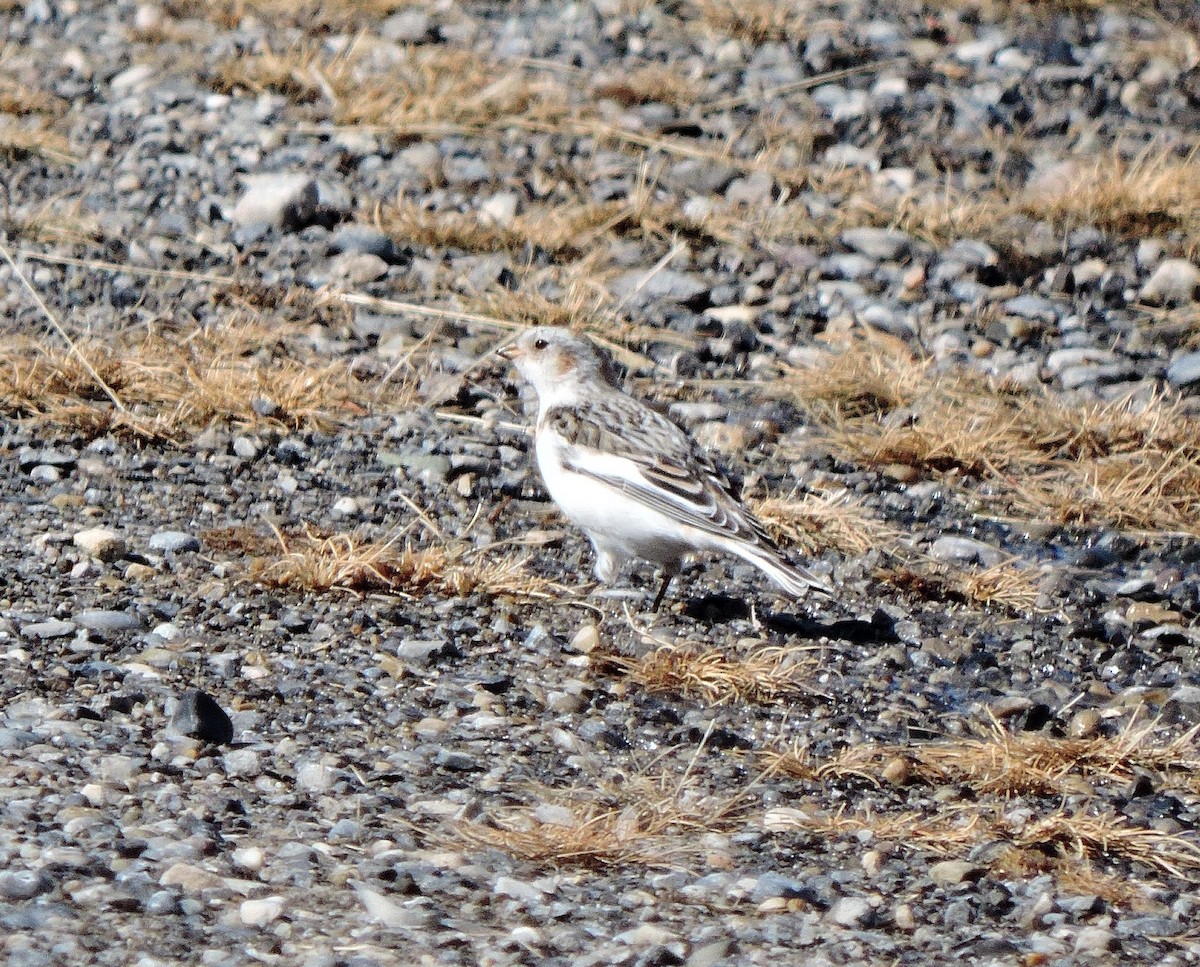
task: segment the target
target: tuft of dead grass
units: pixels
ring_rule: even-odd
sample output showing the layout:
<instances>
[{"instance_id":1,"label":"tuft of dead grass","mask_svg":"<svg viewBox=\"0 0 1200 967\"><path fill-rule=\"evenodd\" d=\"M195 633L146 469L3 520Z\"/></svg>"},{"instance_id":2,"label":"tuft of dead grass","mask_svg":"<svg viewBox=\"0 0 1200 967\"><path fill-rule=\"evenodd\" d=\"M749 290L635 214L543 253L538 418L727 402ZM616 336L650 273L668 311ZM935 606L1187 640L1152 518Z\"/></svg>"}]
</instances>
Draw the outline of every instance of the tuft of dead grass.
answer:
<instances>
[{"instance_id":1,"label":"tuft of dead grass","mask_svg":"<svg viewBox=\"0 0 1200 967\"><path fill-rule=\"evenodd\" d=\"M420 4L424 0L168 0L166 7L170 15L176 18L209 20L228 30L237 29L248 17L269 23L276 29L287 27L299 28L309 33L322 33L353 28L367 28L375 25L382 19L399 10Z\"/></svg>"},{"instance_id":2,"label":"tuft of dead grass","mask_svg":"<svg viewBox=\"0 0 1200 967\"><path fill-rule=\"evenodd\" d=\"M324 535L308 530L301 534L287 536L278 533L279 545L276 554L252 558L248 572L251 579L268 586L313 591L341 590L361 593L382 592L412 596L435 594L460 597L475 593L555 599L565 593L565 588L526 572L524 559L508 556L485 556L476 549L457 542L446 542L434 547L416 547L404 541L404 531L385 541L371 541L352 534Z\"/></svg>"},{"instance_id":3,"label":"tuft of dead grass","mask_svg":"<svg viewBox=\"0 0 1200 967\"><path fill-rule=\"evenodd\" d=\"M99 219L94 215L83 211L81 203L77 200L66 201L55 199L19 213L6 213L0 217L0 226L14 237L40 242L53 242L71 244L91 244L103 239L106 233Z\"/></svg>"},{"instance_id":4,"label":"tuft of dead grass","mask_svg":"<svg viewBox=\"0 0 1200 967\"><path fill-rule=\"evenodd\" d=\"M20 82L0 72L0 114L7 114L20 117L35 114L51 117L61 117L68 108L67 102L53 94Z\"/></svg>"},{"instance_id":5,"label":"tuft of dead grass","mask_svg":"<svg viewBox=\"0 0 1200 967\"><path fill-rule=\"evenodd\" d=\"M1129 240L1174 230L1193 238L1200 229L1200 160L1194 153L1182 158L1170 149L1150 149L1130 160L1114 154L1089 162L1071 161L1018 191L1001 186L986 191L966 193L948 187L942 192L911 196L889 211L881 206L877 213L900 229L939 245L963 237L981 237L1005 246L1021 236L1030 220L1045 222L1061 232L1089 225ZM874 221L867 206L858 210L864 221Z\"/></svg>"},{"instance_id":6,"label":"tuft of dead grass","mask_svg":"<svg viewBox=\"0 0 1200 967\"><path fill-rule=\"evenodd\" d=\"M1148 774L1157 786L1193 796L1200 794L1196 776L1200 758L1196 742L1200 727L1174 737L1166 735L1157 721L1141 724L1131 721L1119 735L1067 740L1039 734L1009 734L995 721L983 737L901 745L855 746L820 761L802 746L767 752L768 769L825 787L836 782L868 783L884 790L920 783L936 788L960 787L965 791L954 804L938 802L921 813L907 809L908 795L898 795L892 808L878 801L872 810L828 812L817 806L791 806L769 811L763 822L771 830L803 830L817 835L841 837L869 834L874 838L940 856L961 856L986 845L993 873L1027 876L1051 872L1064 888L1091 889L1128 903L1139 891L1123 889L1099 864L1136 864L1161 874L1188 878L1200 870L1200 845L1191 836L1145 827L1103 805L1096 797L1097 788L1123 786Z\"/></svg>"},{"instance_id":7,"label":"tuft of dead grass","mask_svg":"<svg viewBox=\"0 0 1200 967\"><path fill-rule=\"evenodd\" d=\"M1153 774L1163 786L1200 792L1200 785L1194 777L1200 765L1196 741L1200 726L1174 738L1164 739L1158 722L1141 725L1132 722L1117 736L1080 739L1057 738L1035 733L1010 734L996 722L983 738L967 738L909 745L864 745L848 748L826 761L817 762L801 747L767 753L770 768L800 778L822 781L852 778L878 784L915 781L937 786L953 783L966 784L976 795L1016 796L1020 795L1063 796L1080 792L1082 783L1126 783L1143 774Z\"/></svg>"},{"instance_id":8,"label":"tuft of dead grass","mask_svg":"<svg viewBox=\"0 0 1200 967\"><path fill-rule=\"evenodd\" d=\"M697 80L672 64L648 63L622 70L619 74L597 77L591 87L591 93L596 98L612 100L626 108L645 103L662 103L686 110L695 104L697 95Z\"/></svg>"},{"instance_id":9,"label":"tuft of dead grass","mask_svg":"<svg viewBox=\"0 0 1200 967\"><path fill-rule=\"evenodd\" d=\"M876 579L923 600L958 602L987 607L996 607L1019 613L1028 613L1036 609L1040 593L1041 573L1027 565L1014 559L983 568L956 570L934 561L909 562L903 565L880 568L875 573Z\"/></svg>"},{"instance_id":10,"label":"tuft of dead grass","mask_svg":"<svg viewBox=\"0 0 1200 967\"><path fill-rule=\"evenodd\" d=\"M1084 462L1069 468L1054 467L1034 476L1013 482L1013 504L1020 511L1037 514L1067 525L1087 525L1100 521L1124 528L1153 533L1169 532L1195 534L1200 532L1200 453L1190 445L1165 453L1150 451Z\"/></svg>"},{"instance_id":11,"label":"tuft of dead grass","mask_svg":"<svg viewBox=\"0 0 1200 967\"><path fill-rule=\"evenodd\" d=\"M372 216L377 227L404 244L440 249L451 248L472 252L504 251L517 254L533 248L564 259L584 260L599 238L626 237L669 239L681 233L695 237L710 234L704 223L687 219L675 205L655 200L653 185L642 184L626 198L607 202L588 202L538 206L516 215L510 224L501 225L479 213L429 209L404 197L392 204L380 207Z\"/></svg>"},{"instance_id":12,"label":"tuft of dead grass","mask_svg":"<svg viewBox=\"0 0 1200 967\"><path fill-rule=\"evenodd\" d=\"M1081 225L1090 225L1122 237L1135 238L1175 231L1193 237L1200 228L1200 160L1194 152L1183 158L1169 151L1146 151L1130 160L1114 156L1076 165L1064 174L1062 183L1028 189L1015 201L1020 213L1069 229Z\"/></svg>"},{"instance_id":13,"label":"tuft of dead grass","mask_svg":"<svg viewBox=\"0 0 1200 967\"><path fill-rule=\"evenodd\" d=\"M475 130L511 126L525 127L563 121L567 114L567 90L561 79L553 73L535 71L521 64L491 62L473 50L438 46L405 50L402 59L384 69L357 76L353 87L337 90L336 121L346 125L377 125L402 136L423 134L451 129Z\"/></svg>"},{"instance_id":14,"label":"tuft of dead grass","mask_svg":"<svg viewBox=\"0 0 1200 967\"><path fill-rule=\"evenodd\" d=\"M810 365L795 366L778 385L817 422L835 425L867 417L881 418L932 393L936 378L928 361L918 359L903 342L896 338L867 332L857 341L840 351L833 349L823 353Z\"/></svg>"},{"instance_id":15,"label":"tuft of dead grass","mask_svg":"<svg viewBox=\"0 0 1200 967\"><path fill-rule=\"evenodd\" d=\"M805 34L805 7L781 0L744 0L738 3L731 3L726 0L690 0L690 5L697 10L701 22L712 30L756 45L771 42L803 40Z\"/></svg>"},{"instance_id":16,"label":"tuft of dead grass","mask_svg":"<svg viewBox=\"0 0 1200 967\"><path fill-rule=\"evenodd\" d=\"M638 775L594 793L579 791L555 797L553 811L529 807L508 810L481 821L458 822L451 831L455 839L472 847L499 849L521 859L544 866L598 868L637 866L659 868L688 868L701 864L706 850L699 842L700 834L727 830L740 821L745 809L745 795L714 795L701 789L689 770L682 777Z\"/></svg>"},{"instance_id":17,"label":"tuft of dead grass","mask_svg":"<svg viewBox=\"0 0 1200 967\"><path fill-rule=\"evenodd\" d=\"M628 679L650 693L670 693L698 699L714 706L736 701L764 704L781 702L808 692L803 682L815 671L816 662L805 648L764 647L745 655L729 655L721 650L690 644L680 645L665 643L640 658L628 658L618 655L606 656L607 663L620 669Z\"/></svg>"},{"instance_id":18,"label":"tuft of dead grass","mask_svg":"<svg viewBox=\"0 0 1200 967\"><path fill-rule=\"evenodd\" d=\"M1074 525L1109 525L1155 532L1200 533L1200 421L1185 413L1179 402L1160 397L1075 405L1039 391L997 383L965 371L937 372L885 338L852 342L786 374L778 385L820 425L832 450L843 459L868 466L903 466L923 472L978 480L986 484L984 499L1026 517Z\"/></svg>"},{"instance_id":19,"label":"tuft of dead grass","mask_svg":"<svg viewBox=\"0 0 1200 967\"><path fill-rule=\"evenodd\" d=\"M862 502L845 491L824 495L806 495L801 498L769 498L755 502L754 511L772 538L808 556L815 556L828 549L855 555L893 546L902 535L899 530L869 513Z\"/></svg>"},{"instance_id":20,"label":"tuft of dead grass","mask_svg":"<svg viewBox=\"0 0 1200 967\"><path fill-rule=\"evenodd\" d=\"M313 103L325 95L334 95L334 84L349 85L348 64L342 55L325 56L318 48L306 44L278 53L268 49L254 55L231 58L219 63L211 79L212 85L218 92L232 95L248 93L257 95L269 92L281 95L299 104Z\"/></svg>"},{"instance_id":21,"label":"tuft of dead grass","mask_svg":"<svg viewBox=\"0 0 1200 967\"><path fill-rule=\"evenodd\" d=\"M113 432L158 439L176 439L221 421L247 427L328 428L362 412L364 398L383 408L402 408L412 403L414 388L404 383L390 384L381 392L367 389L346 361L322 359L306 346L302 334L263 320L234 318L228 326L198 330L185 340L161 329L106 339L86 337L77 340L74 349L46 340L12 337L0 352L0 411L91 434ZM96 373L124 406L119 409L97 383Z\"/></svg>"},{"instance_id":22,"label":"tuft of dead grass","mask_svg":"<svg viewBox=\"0 0 1200 967\"><path fill-rule=\"evenodd\" d=\"M798 830L822 836L842 838L863 834L907 848L942 856L962 855L976 847L988 845L994 853L999 845L1009 845L1001 860L1015 849L1027 854L1035 851L1051 858L1050 869L1056 873L1071 874L1077 883L1096 862L1136 863L1159 873L1186 879L1200 869L1200 846L1184 835L1135 826L1126 817L1107 811L1091 812L1061 808L1038 814L1023 810L1002 811L997 807L960 807L933 815L911 812L882 816L863 813L826 814L817 809L809 810L785 807L768 811L763 824L771 832ZM1012 862L999 868L1012 873Z\"/></svg>"},{"instance_id":23,"label":"tuft of dead grass","mask_svg":"<svg viewBox=\"0 0 1200 967\"><path fill-rule=\"evenodd\" d=\"M0 156L12 160L35 156L61 164L74 164L78 159L71 151L67 138L52 129L49 122L39 118L18 122L14 120L5 123L5 117L0 115Z\"/></svg>"}]
</instances>

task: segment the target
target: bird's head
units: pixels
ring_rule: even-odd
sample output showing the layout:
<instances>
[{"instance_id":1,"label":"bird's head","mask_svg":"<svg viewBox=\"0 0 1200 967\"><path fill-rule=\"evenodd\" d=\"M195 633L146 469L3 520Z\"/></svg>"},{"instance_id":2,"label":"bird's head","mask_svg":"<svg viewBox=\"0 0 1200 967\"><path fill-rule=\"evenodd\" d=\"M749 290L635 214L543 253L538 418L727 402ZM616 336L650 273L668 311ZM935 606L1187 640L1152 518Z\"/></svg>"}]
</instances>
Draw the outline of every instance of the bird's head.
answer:
<instances>
[{"instance_id":1,"label":"bird's head","mask_svg":"<svg viewBox=\"0 0 1200 967\"><path fill-rule=\"evenodd\" d=\"M518 371L535 389L541 398L563 385L576 385L593 381L612 383L607 361L598 348L588 339L561 328L542 326L525 331L513 342L497 351L500 356L513 362Z\"/></svg>"}]
</instances>

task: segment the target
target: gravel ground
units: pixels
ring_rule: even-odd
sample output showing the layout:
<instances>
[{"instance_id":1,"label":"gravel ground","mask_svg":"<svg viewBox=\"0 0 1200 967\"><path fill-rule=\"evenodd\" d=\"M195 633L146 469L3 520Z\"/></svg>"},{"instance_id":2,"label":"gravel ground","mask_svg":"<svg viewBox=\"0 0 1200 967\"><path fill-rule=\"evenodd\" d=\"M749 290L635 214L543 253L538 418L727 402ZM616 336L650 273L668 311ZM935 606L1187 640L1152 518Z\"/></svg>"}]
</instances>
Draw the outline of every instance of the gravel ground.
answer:
<instances>
[{"instance_id":1,"label":"gravel ground","mask_svg":"<svg viewBox=\"0 0 1200 967\"><path fill-rule=\"evenodd\" d=\"M1023 470L989 465L983 437L919 462L853 448L837 405L813 406L802 389L857 352L861 389L883 426L920 428L930 420L901 379L950 380L1060 407L1077 432L1040 469L1054 473L1109 430L1096 414L1162 413L1170 457L1197 453L1199 171L1190 154L1200 113L1198 20L1193 6L1128 3L709 3L103 3L0 0L0 137L5 245L79 351L74 356L11 266L0 266L6 341L0 505L0 943L11 964L778 964L1192 964L1200 870L1197 635L1200 510L1185 493L1161 520L1128 495L1056 517L1019 502ZM588 594L591 549L548 505L528 448L529 395L489 354L516 326L545 321L583 326L613 351L634 392L656 399L741 475L749 498L822 496L857 509L862 542L820 540L809 564L840 587L837 601L781 602L755 571L733 561L697 561L660 615L645 613L656 576L636 570L619 596ZM927 750L985 744L1074 750L1070 766L999 783L988 770L933 770ZM640 658L716 654L752 681L735 695L705 691L705 679L654 679ZM344 565L358 545L373 553L347 590L318 588L304 549ZM1009 568L1028 595L986 601L946 577ZM427 547L451 547L451 558L409 574Z\"/></svg>"}]
</instances>

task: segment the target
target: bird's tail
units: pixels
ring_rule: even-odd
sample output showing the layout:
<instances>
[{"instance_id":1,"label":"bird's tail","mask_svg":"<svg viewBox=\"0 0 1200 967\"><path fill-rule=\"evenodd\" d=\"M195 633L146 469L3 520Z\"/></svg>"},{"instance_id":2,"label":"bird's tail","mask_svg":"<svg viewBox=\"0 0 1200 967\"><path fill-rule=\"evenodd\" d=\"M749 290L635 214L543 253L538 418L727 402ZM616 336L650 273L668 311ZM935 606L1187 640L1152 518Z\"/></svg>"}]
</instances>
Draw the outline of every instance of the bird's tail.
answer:
<instances>
[{"instance_id":1,"label":"bird's tail","mask_svg":"<svg viewBox=\"0 0 1200 967\"><path fill-rule=\"evenodd\" d=\"M729 549L758 568L769 577L789 595L796 598L805 596L809 591L816 591L825 596L833 597L833 589L829 584L806 569L788 562L772 548L759 545L745 545Z\"/></svg>"}]
</instances>

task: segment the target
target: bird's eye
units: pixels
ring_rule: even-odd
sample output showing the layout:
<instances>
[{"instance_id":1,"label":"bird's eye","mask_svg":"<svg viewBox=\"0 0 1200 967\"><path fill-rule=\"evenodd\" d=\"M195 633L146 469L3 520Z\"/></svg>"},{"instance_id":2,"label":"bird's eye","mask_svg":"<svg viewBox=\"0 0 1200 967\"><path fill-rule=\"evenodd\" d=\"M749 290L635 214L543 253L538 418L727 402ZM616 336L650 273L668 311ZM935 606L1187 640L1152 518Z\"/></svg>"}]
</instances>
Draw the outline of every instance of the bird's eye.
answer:
<instances>
[{"instance_id":1,"label":"bird's eye","mask_svg":"<svg viewBox=\"0 0 1200 967\"><path fill-rule=\"evenodd\" d=\"M548 347L549 344L547 340L543 338L538 338L540 339L535 340L533 344L534 349L539 351L544 350Z\"/></svg>"}]
</instances>

